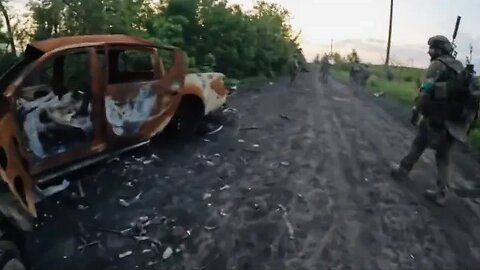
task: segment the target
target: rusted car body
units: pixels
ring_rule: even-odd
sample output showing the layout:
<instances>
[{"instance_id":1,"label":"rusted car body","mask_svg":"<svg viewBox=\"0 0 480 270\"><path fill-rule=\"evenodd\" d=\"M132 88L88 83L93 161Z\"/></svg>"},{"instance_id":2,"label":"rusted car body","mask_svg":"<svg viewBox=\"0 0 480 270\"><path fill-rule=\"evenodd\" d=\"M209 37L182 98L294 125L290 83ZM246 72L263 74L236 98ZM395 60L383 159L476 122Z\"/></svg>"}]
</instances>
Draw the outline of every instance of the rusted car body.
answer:
<instances>
[{"instance_id":1,"label":"rusted car body","mask_svg":"<svg viewBox=\"0 0 480 270\"><path fill-rule=\"evenodd\" d=\"M58 38L42 41L28 45L23 60L8 71L0 80L0 174L2 187L14 198L1 199L0 212L24 229L28 229L28 218L36 216L32 188L38 179L46 179L61 167L81 167L105 153L146 142L166 128L185 99L196 102L197 114L206 115L219 109L226 101L227 92L223 83L224 74L218 73L186 74L186 61L184 52L174 47L157 45L145 39L122 35L93 35ZM5 205L14 201L19 203L14 205Z\"/></svg>"}]
</instances>

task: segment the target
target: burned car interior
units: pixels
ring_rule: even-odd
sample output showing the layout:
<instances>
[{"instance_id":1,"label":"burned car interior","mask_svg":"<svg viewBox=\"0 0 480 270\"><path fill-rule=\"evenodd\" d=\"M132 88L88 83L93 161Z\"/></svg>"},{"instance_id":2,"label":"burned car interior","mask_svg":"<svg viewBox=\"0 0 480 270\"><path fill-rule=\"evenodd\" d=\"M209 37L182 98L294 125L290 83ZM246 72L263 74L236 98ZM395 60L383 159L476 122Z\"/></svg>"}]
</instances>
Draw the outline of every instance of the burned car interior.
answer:
<instances>
[{"instance_id":1,"label":"burned car interior","mask_svg":"<svg viewBox=\"0 0 480 270\"><path fill-rule=\"evenodd\" d=\"M91 83L89 53L85 50L65 54L46 61L36 70L30 73L23 81L16 96L17 117L20 127L23 127L22 133L24 141L36 159L42 159L46 157L80 148L89 144L93 137L93 125L91 119L91 103L92 87Z\"/></svg>"},{"instance_id":2,"label":"burned car interior","mask_svg":"<svg viewBox=\"0 0 480 270\"><path fill-rule=\"evenodd\" d=\"M16 94L17 119L22 129L23 140L32 154L32 163L51 156L80 149L91 144L94 137L94 130L91 99L93 91L91 55L87 48L81 49L68 50L64 53L48 60L25 77ZM105 106L107 120L113 128L116 135L132 134L138 131L141 124L149 117L156 100L155 92L151 82L160 79L155 77L154 62L155 57L160 61L160 76L165 74L162 58L153 48L129 47L113 47L108 50L107 57L104 47L96 49L96 56L102 72L107 82L105 87L112 88L116 85L143 82L149 82L142 87L138 96L125 102L114 101L105 96Z\"/></svg>"}]
</instances>

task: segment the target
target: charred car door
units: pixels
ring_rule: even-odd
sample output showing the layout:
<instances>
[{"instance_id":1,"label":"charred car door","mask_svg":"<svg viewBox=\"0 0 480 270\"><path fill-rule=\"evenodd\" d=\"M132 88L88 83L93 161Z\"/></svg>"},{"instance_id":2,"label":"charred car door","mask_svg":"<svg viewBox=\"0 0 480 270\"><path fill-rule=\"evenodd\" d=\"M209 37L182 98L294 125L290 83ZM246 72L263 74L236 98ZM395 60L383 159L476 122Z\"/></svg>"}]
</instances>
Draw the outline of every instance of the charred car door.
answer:
<instances>
[{"instance_id":1,"label":"charred car door","mask_svg":"<svg viewBox=\"0 0 480 270\"><path fill-rule=\"evenodd\" d=\"M33 227L33 219L36 215L32 190L32 180L28 171L28 166L25 154L22 150L22 143L20 140L20 132L15 121L14 106L9 99L0 93L0 128L1 132L0 137L0 220L6 218L15 226L24 230L31 230Z\"/></svg>"},{"instance_id":2,"label":"charred car door","mask_svg":"<svg viewBox=\"0 0 480 270\"><path fill-rule=\"evenodd\" d=\"M32 175L85 157L106 148L104 135L101 129L97 129L99 119L94 114L102 104L97 101L100 93L99 80L100 61L94 47L87 47L56 51L46 54L31 65L20 78L12 97L14 101L16 121L21 135L21 140L26 150L29 167Z\"/></svg>"},{"instance_id":3,"label":"charred car door","mask_svg":"<svg viewBox=\"0 0 480 270\"><path fill-rule=\"evenodd\" d=\"M162 130L168 123L174 114L181 98L179 90L183 87L186 67L183 52L175 49L171 51L171 59L167 59L172 66L166 71L158 48L134 46L113 46L108 49L108 83L105 93L105 111L108 142L114 144L123 144L140 140L147 140Z\"/></svg>"}]
</instances>

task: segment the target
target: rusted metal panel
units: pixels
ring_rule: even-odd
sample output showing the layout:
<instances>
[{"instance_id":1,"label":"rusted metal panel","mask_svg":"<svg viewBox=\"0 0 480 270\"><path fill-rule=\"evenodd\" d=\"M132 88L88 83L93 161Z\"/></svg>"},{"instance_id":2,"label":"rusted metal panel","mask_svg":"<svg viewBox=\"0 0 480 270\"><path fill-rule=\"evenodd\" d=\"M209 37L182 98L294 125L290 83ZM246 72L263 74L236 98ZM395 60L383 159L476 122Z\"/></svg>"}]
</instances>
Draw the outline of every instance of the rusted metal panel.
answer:
<instances>
[{"instance_id":1,"label":"rusted metal panel","mask_svg":"<svg viewBox=\"0 0 480 270\"><path fill-rule=\"evenodd\" d=\"M225 103L227 92L223 83L224 74L218 73L198 73L186 75L185 53L177 48L169 46L159 46L145 39L121 35L93 35L57 38L30 44L33 55L17 76L0 97L2 107L0 112L0 176L12 192L19 205L0 202L0 210L18 221L27 230L30 218L36 215L32 191L32 177L46 176L50 171L66 165L76 169L79 165L73 163L89 164L88 159L100 158L103 152L126 147L146 141L164 129L175 114L184 95L195 95L204 102L206 114L220 107ZM83 107L73 97L73 92L70 97L68 88L60 94L55 92L54 85L59 79L53 75L50 82L23 88L24 81L31 74L35 74L46 62L76 52L88 52L89 74L90 76L88 94L82 96L87 102L87 116L81 115L79 119L84 122L72 123L72 111ZM32 107L21 118L39 107L42 102L52 101L61 103L51 111L43 107L49 120L53 120L57 124L83 129L82 123L90 121L93 134L88 145L79 149L56 152L51 155L44 155L41 148L34 149L40 140L39 135L32 132L23 137L30 125L41 124L40 113L31 119L21 122L16 108ZM134 77L148 75L146 79L135 79L123 82L110 81L112 66L117 64L118 59L114 60L122 50L139 50L149 52L152 69L131 74ZM160 48L172 51L172 66L166 71L159 53ZM53 69L52 73L62 77L60 85L64 83L65 59L61 58L60 63L60 71ZM45 90L47 94L39 97L35 94ZM115 67L118 76L122 76L121 72ZM5 110L5 101L10 108ZM50 97L49 92L55 94ZM54 110L59 109L60 114Z\"/></svg>"},{"instance_id":2,"label":"rusted metal panel","mask_svg":"<svg viewBox=\"0 0 480 270\"><path fill-rule=\"evenodd\" d=\"M191 94L197 96L205 102L205 114L221 106L225 101L227 92L223 84L224 75L220 73L206 73L185 75L186 71L185 54L180 50L173 47L166 47L173 50L173 65L169 70L165 70L155 47L156 45L146 40L120 35L103 35L101 36L86 36L61 38L44 41L32 44L38 49L47 52L30 65L5 92L6 96L15 99L19 93L23 79L29 74L33 73L48 60L62 55L68 52L89 50L90 56L90 69L92 92L91 101L91 120L94 127L94 135L92 143L88 146L76 151L68 151L44 158L36 162L31 158L27 158L30 174L36 175L66 163L84 158L107 149L133 143L150 138L163 130L175 113L183 95ZM108 51L115 49L150 50L154 76L152 80L109 84L108 63L106 68L100 66L98 51L102 50L105 56L109 56ZM94 47L78 49L83 44L89 44ZM62 49L67 47L71 49L66 50Z\"/></svg>"},{"instance_id":3,"label":"rusted metal panel","mask_svg":"<svg viewBox=\"0 0 480 270\"><path fill-rule=\"evenodd\" d=\"M34 155L29 154L27 159L30 167L29 170L32 175L36 175L42 172L72 161L77 160L102 151L107 147L104 127L105 123L101 117L95 117L103 112L102 108L103 104L103 91L102 84L104 76L99 64L95 48L84 48L80 49L76 49L60 52L57 51L48 53L36 61L29 70L22 74L22 79L33 73L45 63L50 60L63 55L67 52L69 53L80 52L88 52L90 61L89 65L90 69L85 72L89 72L91 80L91 88L86 91L91 91L92 97L90 102L91 108L91 117L88 117L93 134L92 142L80 149L72 151L66 150L49 156L38 155L43 152L33 151ZM60 112L56 123L75 126L73 122L68 121L65 114ZM14 99L18 98L19 93L22 89L22 80L19 80L16 84L16 88L13 89L11 95ZM35 128L27 133L28 142L32 143L32 138L36 138L36 144L39 144L38 136L32 137L35 133ZM41 125L37 114L37 118L32 118L31 121L36 126ZM62 100L69 97L67 95L63 95ZM54 119L54 113L48 115ZM15 120L20 124L19 119ZM61 123L63 119L66 123ZM29 149L33 149L31 144ZM41 158L38 162L38 158Z\"/></svg>"},{"instance_id":4,"label":"rusted metal panel","mask_svg":"<svg viewBox=\"0 0 480 270\"><path fill-rule=\"evenodd\" d=\"M124 35L85 35L83 36L71 36L55 38L42 41L34 42L29 45L43 52L49 52L56 49L67 46L77 46L82 47L86 43L97 43L116 44L114 43L129 45L149 46L154 47L158 45L146 39Z\"/></svg>"},{"instance_id":5,"label":"rusted metal panel","mask_svg":"<svg viewBox=\"0 0 480 270\"><path fill-rule=\"evenodd\" d=\"M31 229L31 221L33 217L36 217L36 213L32 189L33 182L26 166L26 158L23 151L24 147L20 135L19 131L15 122L15 118L11 111L0 117L0 130L2 130L0 138L0 181L6 182L15 200L10 200L7 194L0 194L1 199L0 204L0 210L4 216L8 218L21 228L27 230Z\"/></svg>"},{"instance_id":6,"label":"rusted metal panel","mask_svg":"<svg viewBox=\"0 0 480 270\"><path fill-rule=\"evenodd\" d=\"M163 130L173 116L177 108L181 98L181 90L184 84L184 78L186 69L183 52L179 50L175 50L173 54L173 66L167 71L162 70L157 57L152 57L154 69L154 76L152 80L129 83L112 84L108 84L105 96L105 108L107 119L107 126L109 142L121 143L134 140L143 139L147 139ZM151 51L152 55L156 55L156 51Z\"/></svg>"},{"instance_id":7,"label":"rusted metal panel","mask_svg":"<svg viewBox=\"0 0 480 270\"><path fill-rule=\"evenodd\" d=\"M187 74L185 80L185 85L183 90L183 94L193 94L201 97L204 103L205 107L205 115L219 108L225 103L228 92L224 85L223 80L225 75L221 73L209 72L211 73L195 73Z\"/></svg>"}]
</instances>

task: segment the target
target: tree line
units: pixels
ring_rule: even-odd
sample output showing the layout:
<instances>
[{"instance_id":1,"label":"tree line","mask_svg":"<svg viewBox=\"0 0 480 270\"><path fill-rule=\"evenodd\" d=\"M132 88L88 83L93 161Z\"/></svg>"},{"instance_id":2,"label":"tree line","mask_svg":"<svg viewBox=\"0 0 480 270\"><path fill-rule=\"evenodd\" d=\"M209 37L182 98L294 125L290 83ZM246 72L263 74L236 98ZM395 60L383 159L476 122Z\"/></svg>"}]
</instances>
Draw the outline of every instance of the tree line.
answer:
<instances>
[{"instance_id":1,"label":"tree line","mask_svg":"<svg viewBox=\"0 0 480 270\"><path fill-rule=\"evenodd\" d=\"M288 11L279 5L257 0L253 10L248 11L242 10L240 6L230 4L225 0L31 0L26 6L27 13L22 17L12 12L12 4L14 0L0 0L0 10L2 14L0 40L1 46L0 73L4 72L17 60L27 43L35 41L64 36L92 34L127 34L146 38L160 44L168 44L180 47L187 52L190 70L213 70L222 72L232 77L263 76L275 76L284 72L296 56L304 59L297 37L290 24Z\"/></svg>"}]
</instances>

